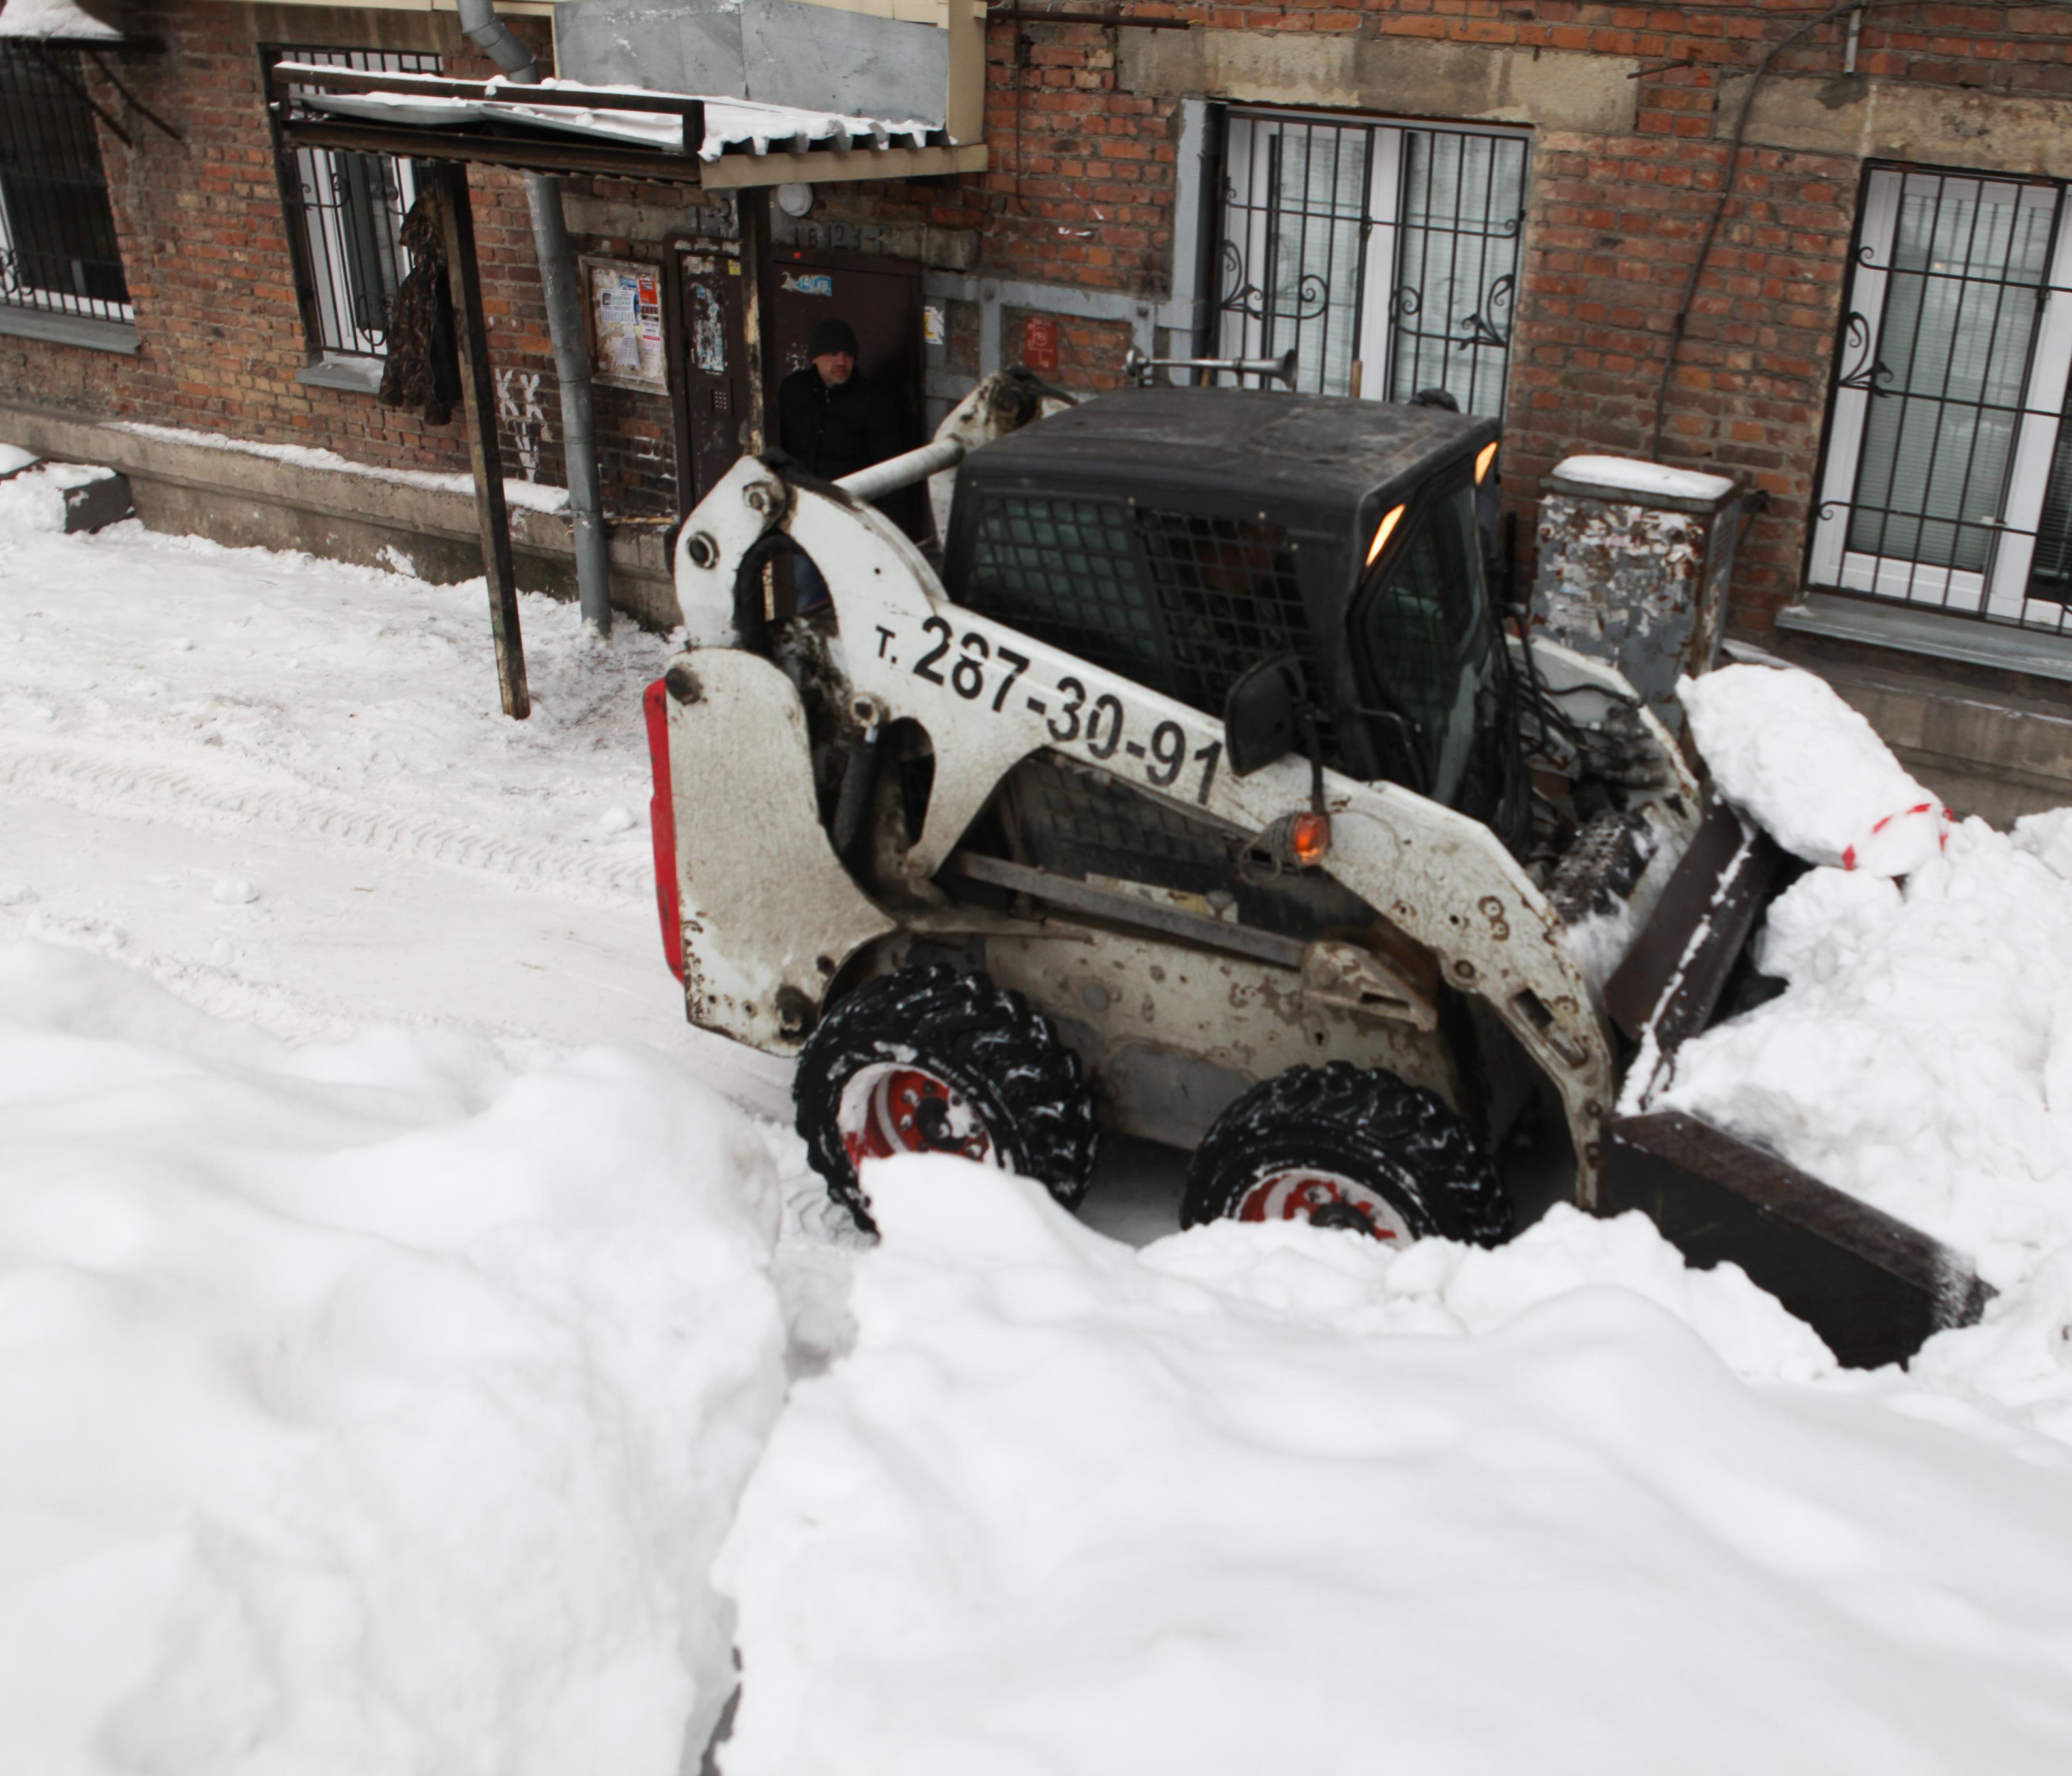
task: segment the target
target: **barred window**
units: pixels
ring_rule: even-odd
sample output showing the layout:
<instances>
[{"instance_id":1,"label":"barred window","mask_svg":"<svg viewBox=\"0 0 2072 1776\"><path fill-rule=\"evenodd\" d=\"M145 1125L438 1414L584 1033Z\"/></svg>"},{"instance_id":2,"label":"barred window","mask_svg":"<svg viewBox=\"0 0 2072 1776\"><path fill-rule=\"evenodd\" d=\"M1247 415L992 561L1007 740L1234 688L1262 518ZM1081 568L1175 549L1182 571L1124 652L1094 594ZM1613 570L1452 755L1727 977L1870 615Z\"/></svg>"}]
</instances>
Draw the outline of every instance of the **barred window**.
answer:
<instances>
[{"instance_id":1,"label":"barred window","mask_svg":"<svg viewBox=\"0 0 2072 1776\"><path fill-rule=\"evenodd\" d=\"M90 318L124 321L134 319L93 120L76 52L67 50L12 44L0 46L0 304Z\"/></svg>"},{"instance_id":2,"label":"barred window","mask_svg":"<svg viewBox=\"0 0 2072 1776\"><path fill-rule=\"evenodd\" d=\"M276 154L308 343L312 352L327 358L378 358L385 352L389 308L409 262L399 242L402 223L417 195L420 178L416 163L385 154L304 149ZM264 51L266 64L287 60L375 72L438 73L441 59L431 54L285 46Z\"/></svg>"},{"instance_id":3,"label":"barred window","mask_svg":"<svg viewBox=\"0 0 2072 1776\"><path fill-rule=\"evenodd\" d=\"M1296 386L1306 392L1404 401L1426 389L1445 388L1464 412L1499 417L1503 413L1530 154L1527 132L1491 127L1449 128L1233 108L1227 113L1211 217L1219 282L1210 337L1223 357L1263 358L1297 350Z\"/></svg>"},{"instance_id":4,"label":"barred window","mask_svg":"<svg viewBox=\"0 0 2072 1776\"><path fill-rule=\"evenodd\" d=\"M1867 172L1845 313L1836 347L1820 498L1809 548L1808 577L1813 585L2023 627L2072 634L2072 426L2066 424L2072 338L2072 235L2065 228L2067 186L2055 181L1936 172L1895 166Z\"/></svg>"}]
</instances>

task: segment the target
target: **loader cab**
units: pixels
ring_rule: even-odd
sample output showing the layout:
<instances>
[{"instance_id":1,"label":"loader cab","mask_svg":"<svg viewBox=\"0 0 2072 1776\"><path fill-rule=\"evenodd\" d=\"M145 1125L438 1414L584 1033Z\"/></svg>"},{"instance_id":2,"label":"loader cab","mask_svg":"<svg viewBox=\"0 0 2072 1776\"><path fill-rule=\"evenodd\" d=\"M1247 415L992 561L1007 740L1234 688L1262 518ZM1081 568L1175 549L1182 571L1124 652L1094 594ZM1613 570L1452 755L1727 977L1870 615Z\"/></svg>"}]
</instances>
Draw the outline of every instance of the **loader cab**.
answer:
<instances>
[{"instance_id":1,"label":"loader cab","mask_svg":"<svg viewBox=\"0 0 2072 1776\"><path fill-rule=\"evenodd\" d=\"M1276 656L1297 656L1319 707L1318 738L1326 763L1359 779L1399 781L1484 822L1511 843L1525 817L1507 659L1475 538L1476 473L1499 436L1497 421L1427 408L1273 392L1157 387L1114 392L1014 433L968 458L960 468L944 557L944 587L957 602L1215 715L1244 672Z\"/></svg>"}]
</instances>

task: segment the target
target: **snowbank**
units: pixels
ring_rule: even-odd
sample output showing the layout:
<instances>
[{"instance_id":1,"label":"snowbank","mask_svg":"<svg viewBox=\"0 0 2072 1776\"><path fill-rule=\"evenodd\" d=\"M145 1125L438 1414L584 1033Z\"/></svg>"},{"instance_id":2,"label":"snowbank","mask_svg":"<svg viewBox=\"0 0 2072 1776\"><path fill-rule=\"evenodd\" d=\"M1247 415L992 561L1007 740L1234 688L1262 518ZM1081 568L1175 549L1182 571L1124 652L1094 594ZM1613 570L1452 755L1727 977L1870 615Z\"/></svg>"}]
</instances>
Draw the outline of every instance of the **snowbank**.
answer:
<instances>
[{"instance_id":1,"label":"snowbank","mask_svg":"<svg viewBox=\"0 0 2072 1776\"><path fill-rule=\"evenodd\" d=\"M513 1071L483 1044L392 1033L298 1051L192 1012L123 968L78 954L22 944L0 949L0 1768L53 1776L119 1770L539 1772L677 1776L687 1742L693 1760L733 1682L727 1621L705 1570L780 1398L783 1330L768 1273L776 1190L762 1145L739 1118L659 1060L596 1050Z\"/></svg>"},{"instance_id":2,"label":"snowbank","mask_svg":"<svg viewBox=\"0 0 2072 1776\"><path fill-rule=\"evenodd\" d=\"M1760 944L1761 967L1790 983L1785 995L1685 1045L1653 1107L1681 1108L1770 1147L1795 1164L1972 1256L1986 1280L2004 1289L2024 1281L2054 1250L2072 1247L2072 884L2036 853L2066 817L2005 836L1972 819L1954 830L1946 853L1926 861L1901 884L1870 875L1817 869L1801 878L1773 906Z\"/></svg>"},{"instance_id":3,"label":"snowbank","mask_svg":"<svg viewBox=\"0 0 2072 1776\"><path fill-rule=\"evenodd\" d=\"M64 490L103 478L109 471L98 467L55 462L23 467L0 458L0 473L7 478L0 483L0 546L39 535L64 532L65 520Z\"/></svg>"},{"instance_id":4,"label":"snowbank","mask_svg":"<svg viewBox=\"0 0 2072 1776\"><path fill-rule=\"evenodd\" d=\"M1999 1426L1975 1437L1860 1397L1861 1379L1809 1388L1832 1367L1813 1337L1733 1271L1693 1275L1639 1217L1601 1223L1562 1211L1503 1251L1423 1243L1399 1254L1343 1231L1216 1224L1132 1252L1073 1223L1036 1186L946 1159L877 1167L869 1186L885 1241L857 1265L853 1354L795 1392L722 1556L720 1581L739 1597L745 1684L726 1776L1064 1773L1449 1772L2043 1771L2072 1758L2072 1645L2062 1631L2072 1568L2072 1453Z\"/></svg>"},{"instance_id":5,"label":"snowbank","mask_svg":"<svg viewBox=\"0 0 2072 1776\"><path fill-rule=\"evenodd\" d=\"M1893 877L1906 874L1936 854L1947 828L1948 811L1901 767L1867 721L1823 680L1801 670L1737 664L1678 684L1694 740L1721 796L1755 820L1784 848L1808 861Z\"/></svg>"}]
</instances>

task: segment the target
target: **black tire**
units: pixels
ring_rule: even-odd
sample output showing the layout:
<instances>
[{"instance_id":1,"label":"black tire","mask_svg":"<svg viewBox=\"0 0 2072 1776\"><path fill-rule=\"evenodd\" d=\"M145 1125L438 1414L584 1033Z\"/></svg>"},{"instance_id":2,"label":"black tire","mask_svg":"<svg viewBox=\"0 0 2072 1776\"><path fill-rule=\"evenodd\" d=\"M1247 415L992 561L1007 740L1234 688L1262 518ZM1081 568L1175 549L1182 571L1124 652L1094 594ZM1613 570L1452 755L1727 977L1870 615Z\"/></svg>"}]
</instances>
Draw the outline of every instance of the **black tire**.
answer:
<instances>
[{"instance_id":1,"label":"black tire","mask_svg":"<svg viewBox=\"0 0 2072 1776\"><path fill-rule=\"evenodd\" d=\"M816 1026L800 1054L793 1086L796 1128L807 1145L810 1163L864 1230L875 1231L841 1123L845 1094L865 1069L911 1068L933 1076L960 1098L983 1133L992 1156L1009 1170L1042 1182L1061 1205L1075 1209L1087 1189L1098 1147L1092 1102L1076 1056L1060 1042L1052 1026L1018 993L999 988L985 976L939 964L912 967L870 980L836 1005ZM925 1140L923 1145L960 1151L952 1139Z\"/></svg>"},{"instance_id":2,"label":"black tire","mask_svg":"<svg viewBox=\"0 0 2072 1776\"><path fill-rule=\"evenodd\" d=\"M1506 1240L1514 1230L1514 1213L1493 1164L1461 1120L1436 1094L1388 1072L1334 1061L1322 1069L1298 1067L1256 1086L1223 1112L1192 1156L1182 1203L1182 1226L1241 1215L1252 1197L1255 1219L1264 1205L1275 1202L1272 1181L1309 1171L1354 1182L1384 1199L1412 1238L1435 1235L1488 1246ZM1315 1213L1264 1207L1264 1213L1375 1232L1374 1216L1346 1201L1330 1200Z\"/></svg>"}]
</instances>

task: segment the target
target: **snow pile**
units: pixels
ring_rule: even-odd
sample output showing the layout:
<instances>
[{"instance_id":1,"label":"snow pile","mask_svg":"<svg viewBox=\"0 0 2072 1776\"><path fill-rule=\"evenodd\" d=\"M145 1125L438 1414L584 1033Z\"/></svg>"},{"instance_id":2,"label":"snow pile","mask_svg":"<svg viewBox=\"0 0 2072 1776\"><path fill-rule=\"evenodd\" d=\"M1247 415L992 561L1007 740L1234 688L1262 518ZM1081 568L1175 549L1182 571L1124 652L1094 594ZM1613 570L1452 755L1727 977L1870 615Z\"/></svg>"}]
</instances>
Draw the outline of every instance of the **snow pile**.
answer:
<instances>
[{"instance_id":1,"label":"snow pile","mask_svg":"<svg viewBox=\"0 0 2072 1776\"><path fill-rule=\"evenodd\" d=\"M1819 869L1806 874L1772 906L1758 957L1762 970L1790 983L1785 995L1686 1044L1651 1107L1680 1108L1771 1148L1794 1163L1972 1256L1986 1280L2005 1289L2024 1281L2052 1251L2072 1246L2072 885L2034 853L2043 835L2033 827L2009 837L1973 819L1954 830L1947 848L1899 884L1877 876Z\"/></svg>"},{"instance_id":2,"label":"snow pile","mask_svg":"<svg viewBox=\"0 0 2072 1776\"><path fill-rule=\"evenodd\" d=\"M2072 1453L2000 1425L1975 1436L1838 1385L1811 1335L1733 1272L1692 1275L1639 1217L1601 1223L1565 1210L1496 1252L1426 1241L1400 1252L1342 1231L1218 1223L1131 1252L1073 1223L1036 1186L946 1158L877 1166L869 1185L885 1242L857 1265L853 1354L795 1392L721 1559L720 1581L740 1598L744 1686L725 1776L964 1773L1454 1772L2042 1771L2072 1759L2072 1643L2062 1632L2072 1567Z\"/></svg>"},{"instance_id":3,"label":"snow pile","mask_svg":"<svg viewBox=\"0 0 2072 1776\"><path fill-rule=\"evenodd\" d=\"M0 39L83 41L119 43L123 40L121 31L94 17L72 0L6 0L5 10L0 12Z\"/></svg>"},{"instance_id":4,"label":"snow pile","mask_svg":"<svg viewBox=\"0 0 2072 1776\"><path fill-rule=\"evenodd\" d=\"M66 516L64 490L104 478L109 471L99 467L47 462L10 475L0 484L0 545L19 542L39 535L64 532Z\"/></svg>"},{"instance_id":5,"label":"snow pile","mask_svg":"<svg viewBox=\"0 0 2072 1776\"><path fill-rule=\"evenodd\" d=\"M0 949L0 1768L53 1776L119 1770L541 1772L673 1776L697 1753L733 1682L727 1618L705 1572L780 1396L782 1326L767 1271L777 1208L767 1159L747 1125L660 1060L595 1050L513 1072L480 1043L387 1033L299 1052L190 1011L125 969L75 953L23 944Z\"/></svg>"},{"instance_id":6,"label":"snow pile","mask_svg":"<svg viewBox=\"0 0 2072 1776\"><path fill-rule=\"evenodd\" d=\"M1723 798L1751 816L1784 848L1808 861L1895 877L1906 874L1935 854L1947 832L1947 810L1901 767L1866 719L1848 705L1826 681L1805 671L1736 664L1678 684L1696 745Z\"/></svg>"}]
</instances>

